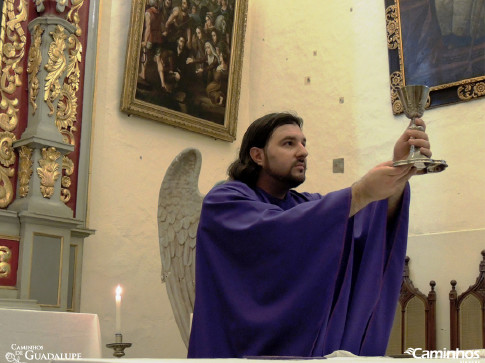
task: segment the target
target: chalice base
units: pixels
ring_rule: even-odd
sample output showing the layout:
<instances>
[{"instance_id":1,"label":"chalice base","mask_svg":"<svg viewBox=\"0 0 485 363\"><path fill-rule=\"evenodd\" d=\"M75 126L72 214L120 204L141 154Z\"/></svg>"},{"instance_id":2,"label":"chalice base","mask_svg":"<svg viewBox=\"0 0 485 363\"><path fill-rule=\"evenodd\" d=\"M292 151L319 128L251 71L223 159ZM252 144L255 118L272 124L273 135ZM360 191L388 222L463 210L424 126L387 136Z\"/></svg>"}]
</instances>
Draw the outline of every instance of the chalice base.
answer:
<instances>
[{"instance_id":1,"label":"chalice base","mask_svg":"<svg viewBox=\"0 0 485 363\"><path fill-rule=\"evenodd\" d=\"M421 158L409 159L397 161L393 163L393 166L398 167L396 166L412 165L419 170L423 170L424 169L426 173L437 173L445 170L448 166L445 160L437 160L424 157Z\"/></svg>"}]
</instances>

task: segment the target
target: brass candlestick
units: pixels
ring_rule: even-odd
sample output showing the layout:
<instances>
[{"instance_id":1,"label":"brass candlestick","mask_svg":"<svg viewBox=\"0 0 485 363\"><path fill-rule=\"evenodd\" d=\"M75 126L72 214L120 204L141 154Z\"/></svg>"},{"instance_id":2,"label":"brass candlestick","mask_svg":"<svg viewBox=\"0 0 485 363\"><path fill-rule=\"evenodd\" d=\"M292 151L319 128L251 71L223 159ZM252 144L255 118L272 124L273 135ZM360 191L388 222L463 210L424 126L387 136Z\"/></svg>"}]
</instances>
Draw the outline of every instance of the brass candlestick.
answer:
<instances>
[{"instance_id":1,"label":"brass candlestick","mask_svg":"<svg viewBox=\"0 0 485 363\"><path fill-rule=\"evenodd\" d=\"M422 85L411 85L409 86L404 86L397 90L400 99L406 116L411 120L410 129L416 129L424 131L424 128L415 124L415 119L419 118L423 115L430 89L426 86ZM448 165L444 160L437 160L431 159L426 156L421 154L420 151L415 149L414 145L411 145L409 155L407 159L394 162L393 166L412 165L418 169L425 169L425 172L434 173L443 171Z\"/></svg>"},{"instance_id":2,"label":"brass candlestick","mask_svg":"<svg viewBox=\"0 0 485 363\"><path fill-rule=\"evenodd\" d=\"M115 336L115 343L106 344L106 347L114 349L113 357L114 356L120 358L124 356L125 354L124 350L132 346L132 343L123 343L122 340L122 334L120 333L116 333Z\"/></svg>"}]
</instances>

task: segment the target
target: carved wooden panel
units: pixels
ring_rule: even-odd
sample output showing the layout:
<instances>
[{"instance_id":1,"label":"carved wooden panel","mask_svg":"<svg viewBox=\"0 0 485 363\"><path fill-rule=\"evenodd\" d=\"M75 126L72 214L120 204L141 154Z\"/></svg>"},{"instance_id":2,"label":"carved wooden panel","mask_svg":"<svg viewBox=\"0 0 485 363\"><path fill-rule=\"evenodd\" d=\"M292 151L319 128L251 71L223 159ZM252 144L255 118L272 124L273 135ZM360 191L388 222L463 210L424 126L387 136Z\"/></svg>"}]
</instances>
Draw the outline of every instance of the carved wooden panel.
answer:
<instances>
[{"instance_id":1,"label":"carved wooden panel","mask_svg":"<svg viewBox=\"0 0 485 363\"><path fill-rule=\"evenodd\" d=\"M482 260L479 266L479 274L474 285L472 285L464 292L458 296L456 289L457 282L454 280L451 281L452 288L449 294L450 300L450 347L452 350L457 349L480 349L485 348L485 250L481 250Z\"/></svg>"},{"instance_id":2,"label":"carved wooden panel","mask_svg":"<svg viewBox=\"0 0 485 363\"><path fill-rule=\"evenodd\" d=\"M406 256L400 295L396 310L390 339L386 353L386 355L396 355L403 354L407 348L419 348L427 350L432 350L436 349L436 315L435 310L436 298L436 294L434 290L435 285L435 281L430 281L431 289L427 296L414 287L413 283L409 277L409 264L410 258Z\"/></svg>"}]
</instances>

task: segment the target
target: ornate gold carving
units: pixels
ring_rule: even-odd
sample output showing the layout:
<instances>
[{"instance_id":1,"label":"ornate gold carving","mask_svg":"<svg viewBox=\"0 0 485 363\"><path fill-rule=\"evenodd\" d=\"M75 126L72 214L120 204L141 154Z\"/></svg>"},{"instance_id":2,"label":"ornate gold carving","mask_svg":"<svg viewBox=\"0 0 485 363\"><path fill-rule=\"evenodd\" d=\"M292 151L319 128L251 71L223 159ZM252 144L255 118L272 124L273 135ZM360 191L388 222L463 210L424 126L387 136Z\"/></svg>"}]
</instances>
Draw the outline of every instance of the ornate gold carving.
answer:
<instances>
[{"instance_id":1,"label":"ornate gold carving","mask_svg":"<svg viewBox=\"0 0 485 363\"><path fill-rule=\"evenodd\" d=\"M67 19L69 21L76 26L76 30L75 33L78 37L82 35L82 30L79 25L80 22L79 13L78 13L84 2L84 0L73 0L71 1L72 5L71 10L68 12Z\"/></svg>"},{"instance_id":2,"label":"ornate gold carving","mask_svg":"<svg viewBox=\"0 0 485 363\"><path fill-rule=\"evenodd\" d=\"M20 22L27 21L26 0L20 0L17 9L18 13L16 15L14 4L15 0L6 0L4 6L4 11L2 14L0 42L2 74L0 80L0 108L2 113L0 115L0 128L6 131L11 131L15 129L18 123L18 99L12 96L15 92L22 84L20 77L23 72L22 62L25 52L26 36Z\"/></svg>"},{"instance_id":3,"label":"ornate gold carving","mask_svg":"<svg viewBox=\"0 0 485 363\"><path fill-rule=\"evenodd\" d=\"M71 196L71 194L68 188L71 186L71 181L70 176L73 174L74 170L74 163L68 156L64 156L63 159L62 167L65 172L66 175L63 176L61 180L61 184L63 188L61 190L61 200L65 203L66 203L70 200Z\"/></svg>"},{"instance_id":4,"label":"ornate gold carving","mask_svg":"<svg viewBox=\"0 0 485 363\"><path fill-rule=\"evenodd\" d=\"M393 114L399 114L403 112L403 106L398 96L397 89L403 85L404 85L404 79L401 72L394 72L390 75L391 93L391 100L393 112Z\"/></svg>"},{"instance_id":5,"label":"ornate gold carving","mask_svg":"<svg viewBox=\"0 0 485 363\"><path fill-rule=\"evenodd\" d=\"M485 95L485 82L476 82L478 83L473 83L465 84L461 86L458 87L457 92L459 98L466 101L470 100L474 98L480 97Z\"/></svg>"},{"instance_id":6,"label":"ornate gold carving","mask_svg":"<svg viewBox=\"0 0 485 363\"><path fill-rule=\"evenodd\" d=\"M77 97L76 93L79 89L80 75L79 63L81 62L82 46L78 39L75 35L71 35L68 40L69 48L70 49L66 80L62 87L61 96L58 105L56 116L56 124L58 128L63 136L65 142L75 146L75 141L74 132L78 131L74 124L77 119ZM67 203L71 198L71 193L69 189L71 185L71 176L74 171L74 162L68 156L64 156L63 161L63 166L64 174L61 180L61 201Z\"/></svg>"},{"instance_id":7,"label":"ornate gold carving","mask_svg":"<svg viewBox=\"0 0 485 363\"><path fill-rule=\"evenodd\" d=\"M42 159L39 160L39 166L41 167L37 168L37 173L40 179L41 184L40 189L42 194L45 198L49 198L53 195L54 191L54 187L55 183L61 174L59 170L59 165L56 161L61 155L53 146L48 148L42 148Z\"/></svg>"},{"instance_id":8,"label":"ornate gold carving","mask_svg":"<svg viewBox=\"0 0 485 363\"><path fill-rule=\"evenodd\" d=\"M77 131L73 125L77 117L77 98L76 93L79 89L80 75L80 71L79 64L81 61L82 46L81 44L75 35L71 35L68 40L70 52L69 53L69 62L67 66L67 70L66 81L63 85L61 92L61 97L59 101L56 116L56 124L60 132L63 134L65 142L74 145L73 132Z\"/></svg>"},{"instance_id":9,"label":"ornate gold carving","mask_svg":"<svg viewBox=\"0 0 485 363\"><path fill-rule=\"evenodd\" d=\"M6 131L4 132L0 132L0 181L0 208L4 208L8 206L12 201L13 197L13 188L10 179L14 174L14 168L9 166L14 164L16 160L16 156L12 146L12 144L16 139L14 134L10 132Z\"/></svg>"},{"instance_id":10,"label":"ornate gold carving","mask_svg":"<svg viewBox=\"0 0 485 363\"><path fill-rule=\"evenodd\" d=\"M12 147L12 143L17 139L14 134L6 131L0 133L0 162L3 166L8 167L15 163L16 157Z\"/></svg>"},{"instance_id":11,"label":"ornate gold carving","mask_svg":"<svg viewBox=\"0 0 485 363\"><path fill-rule=\"evenodd\" d=\"M73 90L76 91L79 89L80 73L79 63L82 61L82 45L78 39L78 37L74 35L71 35L68 40L69 48L70 49L69 56L69 62L67 70L67 74L66 76L69 84L72 85Z\"/></svg>"},{"instance_id":12,"label":"ornate gold carving","mask_svg":"<svg viewBox=\"0 0 485 363\"><path fill-rule=\"evenodd\" d=\"M386 10L386 21L387 37L388 49L397 49L400 44L400 33L399 24L398 9L396 5L390 5Z\"/></svg>"},{"instance_id":13,"label":"ornate gold carving","mask_svg":"<svg viewBox=\"0 0 485 363\"><path fill-rule=\"evenodd\" d=\"M72 7L67 16L67 20L77 27L75 33L68 38L69 56L69 61L67 67L66 79L61 91L61 96L58 104L56 116L56 125L63 136L66 143L75 145L75 138L74 134L78 129L73 125L77 120L77 113L78 101L77 92L79 91L80 75L80 69L79 65L82 60L82 45L78 38L83 34L80 25L79 9L83 6L84 0L71 0ZM71 198L71 193L69 189L71 185L71 176L74 171L74 162L68 156L64 156L62 165L63 171L63 175L61 181L61 200L66 204Z\"/></svg>"},{"instance_id":14,"label":"ornate gold carving","mask_svg":"<svg viewBox=\"0 0 485 363\"><path fill-rule=\"evenodd\" d=\"M27 72L31 75L29 83L30 102L33 108L33 114L35 114L37 107L36 100L39 90L39 81L37 77L42 59L40 48L42 40L42 36L44 29L39 25L35 25L33 32L33 43L29 50L28 61L28 65Z\"/></svg>"},{"instance_id":15,"label":"ornate gold carving","mask_svg":"<svg viewBox=\"0 0 485 363\"><path fill-rule=\"evenodd\" d=\"M6 246L0 246L0 279L9 277L9 276L11 272L11 266L9 262L11 258L11 250Z\"/></svg>"},{"instance_id":16,"label":"ornate gold carving","mask_svg":"<svg viewBox=\"0 0 485 363\"><path fill-rule=\"evenodd\" d=\"M29 192L29 185L30 181L33 171L32 167L34 162L31 159L33 150L25 146L21 146L19 150L19 197L26 197Z\"/></svg>"},{"instance_id":17,"label":"ornate gold carving","mask_svg":"<svg viewBox=\"0 0 485 363\"><path fill-rule=\"evenodd\" d=\"M49 115L54 115L54 108L53 103L61 93L61 88L59 80L60 77L66 68L66 58L64 54L65 46L65 40L67 37L63 26L57 25L54 31L49 33L54 38L49 47L48 55L49 57L48 63L45 65L45 69L49 72L46 79L44 98L48 106L51 111Z\"/></svg>"},{"instance_id":18,"label":"ornate gold carving","mask_svg":"<svg viewBox=\"0 0 485 363\"><path fill-rule=\"evenodd\" d=\"M74 125L77 119L77 97L72 85L65 83L62 88L61 93L61 98L59 101L56 116L56 125L63 136L64 142L68 144L75 145L74 132L78 130Z\"/></svg>"}]
</instances>

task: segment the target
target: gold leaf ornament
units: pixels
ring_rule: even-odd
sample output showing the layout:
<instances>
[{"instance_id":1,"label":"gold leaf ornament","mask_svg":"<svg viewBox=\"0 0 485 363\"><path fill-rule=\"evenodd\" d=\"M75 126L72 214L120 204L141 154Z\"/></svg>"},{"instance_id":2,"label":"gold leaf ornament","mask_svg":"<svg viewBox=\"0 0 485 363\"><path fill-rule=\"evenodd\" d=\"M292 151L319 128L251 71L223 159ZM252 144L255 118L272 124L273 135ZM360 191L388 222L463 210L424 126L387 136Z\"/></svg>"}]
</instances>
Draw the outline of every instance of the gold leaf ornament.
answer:
<instances>
[{"instance_id":1,"label":"gold leaf ornament","mask_svg":"<svg viewBox=\"0 0 485 363\"><path fill-rule=\"evenodd\" d=\"M68 21L75 25L76 29L75 33L78 37L82 35L82 30L79 25L80 21L79 13L79 9L83 6L84 0L71 0L72 5L71 9L68 13L67 18Z\"/></svg>"},{"instance_id":2,"label":"gold leaf ornament","mask_svg":"<svg viewBox=\"0 0 485 363\"><path fill-rule=\"evenodd\" d=\"M65 83L62 87L61 92L61 97L58 104L56 115L56 125L60 132L61 131L66 130L72 127L76 121L77 115L77 98L75 93L71 86L71 85ZM68 141L64 141L68 143Z\"/></svg>"},{"instance_id":3,"label":"gold leaf ornament","mask_svg":"<svg viewBox=\"0 0 485 363\"><path fill-rule=\"evenodd\" d=\"M6 131L13 131L16 127L18 123L18 99L13 96L16 91L22 84L20 76L23 72L23 67L21 66L25 52L25 47L27 38L21 24L27 20L26 0L19 0L17 8L15 5L15 0L6 0L4 3L1 24L1 30L0 47L2 54L1 61L0 92L0 128Z\"/></svg>"},{"instance_id":4,"label":"gold leaf ornament","mask_svg":"<svg viewBox=\"0 0 485 363\"><path fill-rule=\"evenodd\" d=\"M49 116L54 114L54 109L53 102L59 97L61 90L59 79L66 68L66 58L64 54L65 46L66 48L65 40L67 37L63 26L57 25L54 31L49 33L53 39L49 47L48 53L49 59L45 67L48 73L46 77L44 100L47 104L50 110Z\"/></svg>"},{"instance_id":5,"label":"gold leaf ornament","mask_svg":"<svg viewBox=\"0 0 485 363\"><path fill-rule=\"evenodd\" d=\"M478 82L476 83L471 83L463 85L458 87L457 91L458 97L462 100L466 101L483 96L485 95L485 82Z\"/></svg>"},{"instance_id":6,"label":"gold leaf ornament","mask_svg":"<svg viewBox=\"0 0 485 363\"><path fill-rule=\"evenodd\" d=\"M0 246L0 278L6 278L10 275L11 269L10 261L11 257L11 250L6 246Z\"/></svg>"},{"instance_id":7,"label":"gold leaf ornament","mask_svg":"<svg viewBox=\"0 0 485 363\"><path fill-rule=\"evenodd\" d=\"M71 180L70 176L73 174L74 170L74 163L68 156L64 156L63 158L62 165L63 170L65 170L65 175L62 177L61 182L62 187L61 192L61 200L65 203L67 203L71 198L71 193L69 189L68 189L71 185Z\"/></svg>"},{"instance_id":8,"label":"gold leaf ornament","mask_svg":"<svg viewBox=\"0 0 485 363\"><path fill-rule=\"evenodd\" d=\"M78 101L77 92L79 92L80 76L80 64L82 61L82 45L78 38L83 34L80 25L79 9L83 6L84 0L71 0L71 8L67 15L67 20L76 27L75 34L70 35L67 41L68 42L69 54L65 82L62 87L56 114L56 125L63 136L65 143L75 145L75 133L78 129L73 125L77 120L77 115ZM61 201L67 203L71 198L71 193L69 189L72 183L71 178L75 168L74 163L68 156L64 156L62 168L64 173L61 180Z\"/></svg>"},{"instance_id":9,"label":"gold leaf ornament","mask_svg":"<svg viewBox=\"0 0 485 363\"><path fill-rule=\"evenodd\" d=\"M387 36L388 40L387 41L389 49L396 49L399 47L400 41L398 19L398 13L396 5L390 5L386 10L386 22Z\"/></svg>"},{"instance_id":10,"label":"gold leaf ornament","mask_svg":"<svg viewBox=\"0 0 485 363\"><path fill-rule=\"evenodd\" d=\"M69 49L69 62L67 65L66 81L63 85L61 91L56 114L56 125L63 136L66 143L74 145L75 141L74 133L78 129L73 125L77 120L77 115L78 99L76 94L79 90L80 76L80 71L79 64L82 58L82 46L78 39L75 35L71 35L68 39Z\"/></svg>"},{"instance_id":11,"label":"gold leaf ornament","mask_svg":"<svg viewBox=\"0 0 485 363\"><path fill-rule=\"evenodd\" d=\"M16 138L14 134L10 132L0 132L0 162L3 166L8 167L15 163L16 157L12 145Z\"/></svg>"},{"instance_id":12,"label":"gold leaf ornament","mask_svg":"<svg viewBox=\"0 0 485 363\"><path fill-rule=\"evenodd\" d=\"M6 131L0 133L0 203L0 208L4 208L8 206L12 201L13 197L13 188L12 183L10 179L14 174L14 168L9 166L15 164L16 156L12 146L13 143L16 139L14 134L10 132Z\"/></svg>"},{"instance_id":13,"label":"gold leaf ornament","mask_svg":"<svg viewBox=\"0 0 485 363\"><path fill-rule=\"evenodd\" d=\"M42 57L40 48L42 41L42 36L44 29L39 25L35 25L33 32L33 43L29 50L27 71L31 76L29 80L29 96L30 102L33 108L32 114L35 114L37 107L36 100L39 90L39 81L37 75L40 69L40 65L42 61Z\"/></svg>"},{"instance_id":14,"label":"gold leaf ornament","mask_svg":"<svg viewBox=\"0 0 485 363\"><path fill-rule=\"evenodd\" d=\"M69 61L67 65L67 73L66 75L67 81L62 87L56 115L56 124L61 133L64 130L68 131L69 128L72 128L77 118L77 98L76 93L79 89L80 77L80 69L79 65L82 58L82 46L78 39L75 35L71 35L68 39L69 49Z\"/></svg>"},{"instance_id":15,"label":"gold leaf ornament","mask_svg":"<svg viewBox=\"0 0 485 363\"><path fill-rule=\"evenodd\" d=\"M40 189L42 194L45 198L49 198L53 196L55 183L61 174L60 170L60 165L56 161L61 157L61 153L57 151L53 146L49 148L42 148L42 159L39 160L39 166L41 167L37 168L37 173L40 179L41 184Z\"/></svg>"},{"instance_id":16,"label":"gold leaf ornament","mask_svg":"<svg viewBox=\"0 0 485 363\"><path fill-rule=\"evenodd\" d=\"M403 106L398 96L397 90L404 84L404 81L402 73L395 71L397 72L393 72L390 76L391 92L391 98L393 114L399 114L403 112Z\"/></svg>"},{"instance_id":17,"label":"gold leaf ornament","mask_svg":"<svg viewBox=\"0 0 485 363\"><path fill-rule=\"evenodd\" d=\"M32 167L33 165L32 156L33 150L25 146L21 146L19 150L19 196L23 198L27 196L29 192L29 186L31 177L33 173Z\"/></svg>"}]
</instances>

